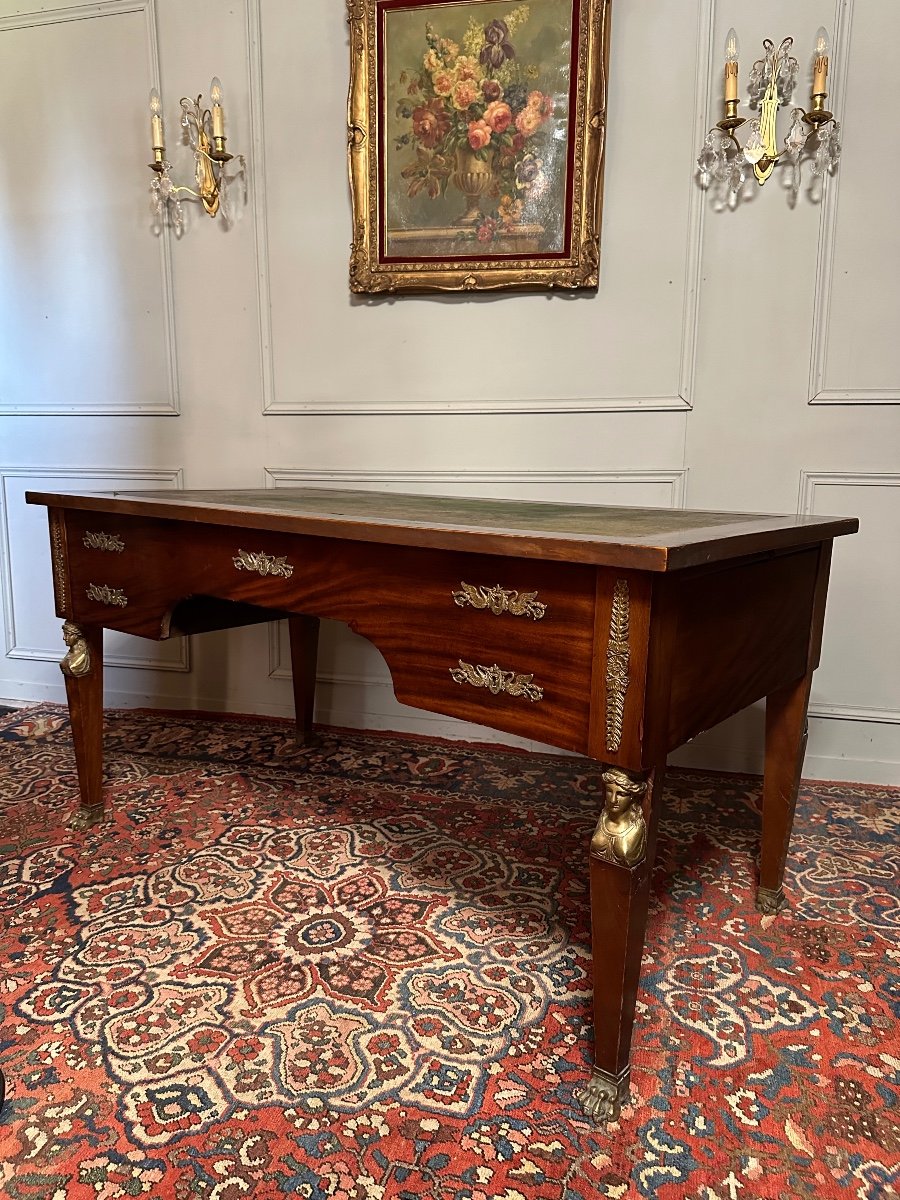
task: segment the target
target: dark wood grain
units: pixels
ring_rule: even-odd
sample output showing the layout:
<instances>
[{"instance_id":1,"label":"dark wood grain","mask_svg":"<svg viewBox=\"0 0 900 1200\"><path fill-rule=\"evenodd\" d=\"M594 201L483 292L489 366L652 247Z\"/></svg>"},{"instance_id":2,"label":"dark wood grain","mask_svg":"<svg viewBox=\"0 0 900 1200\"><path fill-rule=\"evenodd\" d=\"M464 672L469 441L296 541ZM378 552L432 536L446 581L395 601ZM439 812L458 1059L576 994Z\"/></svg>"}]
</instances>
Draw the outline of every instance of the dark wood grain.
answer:
<instances>
[{"instance_id":1,"label":"dark wood grain","mask_svg":"<svg viewBox=\"0 0 900 1200\"><path fill-rule=\"evenodd\" d=\"M97 624L81 626L91 659L91 670L87 675L76 677L65 675L65 681L80 793L80 808L79 819L82 824L93 824L102 817L104 809L103 786L103 627Z\"/></svg>"},{"instance_id":2,"label":"dark wood grain","mask_svg":"<svg viewBox=\"0 0 900 1200\"><path fill-rule=\"evenodd\" d=\"M104 622L110 628L154 638L164 637L189 596L198 622L204 597L240 603L247 614L260 609L340 620L377 647L388 664L397 698L411 706L446 714L568 749L586 751L588 735L595 571L583 565L445 552L270 532L261 537L244 529L117 517L103 518L104 532L120 535L126 550L112 555L83 547L83 532L92 522L82 510L68 514L72 607L76 620ZM452 597L463 583L537 593L547 612L541 620L458 606ZM532 675L544 694L538 702L457 683L450 674L462 662ZM291 569L289 578L236 569L234 559L240 549L284 559ZM102 603L87 596L91 583L118 589L128 601L124 608Z\"/></svg>"},{"instance_id":3,"label":"dark wood grain","mask_svg":"<svg viewBox=\"0 0 900 1200\"><path fill-rule=\"evenodd\" d=\"M674 655L668 738L670 750L806 672L819 562L818 547L743 564L725 566L711 571L690 573L677 587L677 636L672 646Z\"/></svg>"},{"instance_id":4,"label":"dark wood grain","mask_svg":"<svg viewBox=\"0 0 900 1200\"><path fill-rule=\"evenodd\" d=\"M766 700L766 734L760 869L760 888L775 898L781 893L807 738L807 712L812 676L811 670L797 680L772 692ZM781 901L776 899L772 906L777 908Z\"/></svg>"},{"instance_id":5,"label":"dark wood grain","mask_svg":"<svg viewBox=\"0 0 900 1200\"><path fill-rule=\"evenodd\" d=\"M317 658L320 622L318 618L302 615L295 615L288 618L297 740L300 745L308 744L312 737L316 679Z\"/></svg>"},{"instance_id":6,"label":"dark wood grain","mask_svg":"<svg viewBox=\"0 0 900 1200\"><path fill-rule=\"evenodd\" d=\"M665 769L661 766L651 775L645 812L648 837L646 859L631 870L590 855L590 878L593 978L594 1066L610 1075L620 1076L629 1063L636 1000L646 925Z\"/></svg>"}]
</instances>

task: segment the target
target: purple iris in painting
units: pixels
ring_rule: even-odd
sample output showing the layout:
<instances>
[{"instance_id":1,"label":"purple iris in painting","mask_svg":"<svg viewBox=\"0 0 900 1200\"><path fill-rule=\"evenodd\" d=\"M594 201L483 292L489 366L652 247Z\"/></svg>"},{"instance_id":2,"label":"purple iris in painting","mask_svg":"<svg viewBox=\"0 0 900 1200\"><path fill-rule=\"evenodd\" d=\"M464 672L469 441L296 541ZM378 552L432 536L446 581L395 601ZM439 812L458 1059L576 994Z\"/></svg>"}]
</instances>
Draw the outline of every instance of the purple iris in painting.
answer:
<instances>
[{"instance_id":1,"label":"purple iris in painting","mask_svg":"<svg viewBox=\"0 0 900 1200\"><path fill-rule=\"evenodd\" d=\"M495 69L501 67L506 60L515 58L515 52L508 38L508 28L504 21L494 20L484 27L485 43L480 55L480 64Z\"/></svg>"}]
</instances>

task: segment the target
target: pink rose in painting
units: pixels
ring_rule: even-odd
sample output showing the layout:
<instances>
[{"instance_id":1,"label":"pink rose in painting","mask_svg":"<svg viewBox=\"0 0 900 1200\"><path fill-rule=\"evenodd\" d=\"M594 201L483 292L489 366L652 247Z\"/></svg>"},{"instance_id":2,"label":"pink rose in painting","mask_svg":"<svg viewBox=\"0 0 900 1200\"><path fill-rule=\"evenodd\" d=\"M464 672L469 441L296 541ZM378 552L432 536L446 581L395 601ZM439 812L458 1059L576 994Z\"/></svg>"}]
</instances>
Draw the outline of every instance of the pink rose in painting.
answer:
<instances>
[{"instance_id":1,"label":"pink rose in painting","mask_svg":"<svg viewBox=\"0 0 900 1200\"><path fill-rule=\"evenodd\" d=\"M485 218L483 222L478 226L477 231L478 240L485 243L492 241L497 228L497 222L491 218Z\"/></svg>"},{"instance_id":2,"label":"pink rose in painting","mask_svg":"<svg viewBox=\"0 0 900 1200\"><path fill-rule=\"evenodd\" d=\"M487 107L484 114L484 120L493 131L499 134L503 134L512 121L512 112L508 104L501 101L493 101Z\"/></svg>"},{"instance_id":3,"label":"pink rose in painting","mask_svg":"<svg viewBox=\"0 0 900 1200\"><path fill-rule=\"evenodd\" d=\"M479 90L475 83L471 80L459 80L453 89L452 100L455 108L462 111L470 107L478 98Z\"/></svg>"},{"instance_id":4,"label":"pink rose in painting","mask_svg":"<svg viewBox=\"0 0 900 1200\"><path fill-rule=\"evenodd\" d=\"M484 119L470 122L468 128L468 138L471 148L476 151L480 150L489 145L491 138L491 130Z\"/></svg>"},{"instance_id":5,"label":"pink rose in painting","mask_svg":"<svg viewBox=\"0 0 900 1200\"><path fill-rule=\"evenodd\" d=\"M542 120L538 111L532 107L527 107L520 112L516 118L516 127L520 134L525 138L529 137L536 132L542 123Z\"/></svg>"}]
</instances>

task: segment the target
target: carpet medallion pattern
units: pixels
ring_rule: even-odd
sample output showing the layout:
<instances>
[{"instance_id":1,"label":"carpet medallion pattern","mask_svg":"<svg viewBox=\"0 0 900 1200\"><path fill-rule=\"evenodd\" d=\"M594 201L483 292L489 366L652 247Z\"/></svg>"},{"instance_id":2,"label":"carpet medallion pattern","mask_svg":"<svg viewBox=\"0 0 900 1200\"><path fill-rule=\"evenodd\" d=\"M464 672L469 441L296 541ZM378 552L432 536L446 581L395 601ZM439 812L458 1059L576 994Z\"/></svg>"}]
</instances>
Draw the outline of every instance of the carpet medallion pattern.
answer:
<instances>
[{"instance_id":1,"label":"carpet medallion pattern","mask_svg":"<svg viewBox=\"0 0 900 1200\"><path fill-rule=\"evenodd\" d=\"M608 1131L592 1128L577 1103L590 1066L589 921L586 850L600 804L598 772L584 760L349 731L323 731L314 747L298 750L286 723L125 712L107 714L107 782L115 804L110 823L85 832L68 828L77 787L65 710L49 704L0 718L0 1060L11 1085L0 1127L0 1191L11 1200L115 1200L129 1196L226 1199L298 1196L361 1200L537 1200L650 1197L666 1200L894 1198L900 1176L899 790L843 784L803 784L790 858L787 913L762 918L753 907L758 826L758 779L673 771L669 777L638 1007L631 1101Z\"/></svg>"}]
</instances>

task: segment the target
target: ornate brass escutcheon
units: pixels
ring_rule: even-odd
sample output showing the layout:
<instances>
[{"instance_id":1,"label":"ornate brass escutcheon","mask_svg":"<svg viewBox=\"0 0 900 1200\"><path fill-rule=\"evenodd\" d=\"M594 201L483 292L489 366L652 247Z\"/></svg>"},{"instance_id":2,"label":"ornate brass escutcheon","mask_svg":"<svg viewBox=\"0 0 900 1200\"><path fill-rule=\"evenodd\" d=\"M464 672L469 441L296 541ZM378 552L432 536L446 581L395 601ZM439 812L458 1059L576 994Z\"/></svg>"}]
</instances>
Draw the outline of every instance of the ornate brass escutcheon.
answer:
<instances>
[{"instance_id":1,"label":"ornate brass escutcheon","mask_svg":"<svg viewBox=\"0 0 900 1200\"><path fill-rule=\"evenodd\" d=\"M458 667L450 668L450 673L455 682L462 684L467 683L478 688L485 688L494 695L505 693L515 697L521 696L533 702L543 699L543 688L533 683L533 674L518 674L510 670L503 670L496 664L490 667L471 664L459 659Z\"/></svg>"},{"instance_id":2,"label":"ornate brass escutcheon","mask_svg":"<svg viewBox=\"0 0 900 1200\"><path fill-rule=\"evenodd\" d=\"M601 774L605 790L604 806L597 823L590 847L590 855L630 868L639 864L646 855L647 830L642 807L643 799L647 789L647 781L634 778L620 768L612 767Z\"/></svg>"},{"instance_id":3,"label":"ornate brass escutcheon","mask_svg":"<svg viewBox=\"0 0 900 1200\"><path fill-rule=\"evenodd\" d=\"M249 552L240 548L232 560L236 569L254 571L263 576L269 575L290 578L294 570L293 565L288 562L286 556L275 557L261 552Z\"/></svg>"},{"instance_id":4,"label":"ornate brass escutcheon","mask_svg":"<svg viewBox=\"0 0 900 1200\"><path fill-rule=\"evenodd\" d=\"M474 585L461 581L460 590L452 592L452 596L456 604L461 607L470 606L478 610L488 609L494 616L508 613L513 616L528 616L535 620L543 619L548 607L537 600L537 592L522 592L503 588L499 583L491 587L483 585Z\"/></svg>"},{"instance_id":5,"label":"ornate brass escutcheon","mask_svg":"<svg viewBox=\"0 0 900 1200\"><path fill-rule=\"evenodd\" d=\"M123 608L127 606L128 600L122 589L114 588L104 585L98 585L91 583L86 590L88 598L100 603Z\"/></svg>"},{"instance_id":6,"label":"ornate brass escutcheon","mask_svg":"<svg viewBox=\"0 0 900 1200\"><path fill-rule=\"evenodd\" d=\"M124 542L116 535L110 535L102 531L85 531L83 538L83 545L87 548L115 552L122 552L125 548Z\"/></svg>"},{"instance_id":7,"label":"ornate brass escutcheon","mask_svg":"<svg viewBox=\"0 0 900 1200\"><path fill-rule=\"evenodd\" d=\"M63 674L73 678L82 677L90 673L92 666L90 649L80 626L74 622L66 621L62 627L63 638L68 649L66 654L59 664Z\"/></svg>"}]
</instances>

